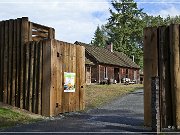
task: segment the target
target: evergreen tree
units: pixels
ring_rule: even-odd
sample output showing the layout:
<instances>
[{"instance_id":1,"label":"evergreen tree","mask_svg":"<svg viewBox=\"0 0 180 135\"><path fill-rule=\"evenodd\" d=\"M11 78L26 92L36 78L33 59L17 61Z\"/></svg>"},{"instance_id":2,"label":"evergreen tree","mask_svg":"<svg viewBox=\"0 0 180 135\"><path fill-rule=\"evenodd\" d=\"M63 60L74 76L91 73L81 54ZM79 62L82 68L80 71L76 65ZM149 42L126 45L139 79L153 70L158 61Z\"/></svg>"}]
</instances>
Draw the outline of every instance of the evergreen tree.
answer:
<instances>
[{"instance_id":1,"label":"evergreen tree","mask_svg":"<svg viewBox=\"0 0 180 135\"><path fill-rule=\"evenodd\" d=\"M113 9L110 9L110 13L111 15L107 24L106 23L106 27L108 30L107 32L110 38L110 39L114 46L114 49L117 51L123 52L131 57L133 55L135 56L135 60L139 65L142 55L142 50L143 44L142 39L143 29L143 21L142 19L145 15L146 14L142 12L142 9L138 9L137 6L137 4L133 1L135 0L113 0L112 3Z\"/></svg>"},{"instance_id":2,"label":"evergreen tree","mask_svg":"<svg viewBox=\"0 0 180 135\"><path fill-rule=\"evenodd\" d=\"M106 41L103 30L101 30L99 26L98 26L94 34L94 37L92 41L91 42L92 45L100 47L104 47L105 45L105 39Z\"/></svg>"},{"instance_id":3,"label":"evergreen tree","mask_svg":"<svg viewBox=\"0 0 180 135\"><path fill-rule=\"evenodd\" d=\"M104 47L106 42L104 41L112 42L113 44L113 49L117 51L123 52L129 56L130 57L135 56L135 62L142 67L143 67L143 28L148 27L168 25L176 23L180 23L180 16L176 16L174 17L168 16L164 18L159 15L160 16L154 16L148 15L141 10L143 9L138 9L137 7L137 3L134 2L134 0L113 0L111 1L113 9L110 9L110 16L108 20L108 23L101 27L101 30L99 26L98 26L95 32L94 37L92 41L92 44L97 46Z\"/></svg>"}]
</instances>

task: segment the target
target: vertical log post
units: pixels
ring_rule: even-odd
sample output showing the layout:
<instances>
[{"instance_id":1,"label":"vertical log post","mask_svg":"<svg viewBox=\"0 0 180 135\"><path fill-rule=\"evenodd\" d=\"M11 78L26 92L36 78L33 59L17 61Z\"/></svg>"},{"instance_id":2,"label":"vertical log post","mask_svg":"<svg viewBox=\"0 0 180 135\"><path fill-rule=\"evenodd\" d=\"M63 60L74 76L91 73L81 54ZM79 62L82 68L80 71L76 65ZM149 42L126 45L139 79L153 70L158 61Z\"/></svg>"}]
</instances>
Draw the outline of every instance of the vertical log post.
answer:
<instances>
[{"instance_id":1,"label":"vertical log post","mask_svg":"<svg viewBox=\"0 0 180 135\"><path fill-rule=\"evenodd\" d=\"M159 37L158 41L159 51L158 49L159 59L159 76L160 82L159 82L161 94L161 108L162 116L161 114L162 124L162 128L166 128L171 125L172 125L172 111L169 110L172 110L171 93L171 88L170 90L171 85L170 84L171 80L170 75L170 52L169 39L170 41L169 34L169 27L163 26L158 28L158 33Z\"/></svg>"},{"instance_id":2,"label":"vertical log post","mask_svg":"<svg viewBox=\"0 0 180 135\"><path fill-rule=\"evenodd\" d=\"M180 54L179 47L179 25L175 24L171 24L173 25L170 25L170 59L171 65L170 69L171 73L171 84L172 98L173 122L173 126L178 127L180 126L180 97L179 99L180 93L180 63L179 52Z\"/></svg>"},{"instance_id":3,"label":"vertical log post","mask_svg":"<svg viewBox=\"0 0 180 135\"><path fill-rule=\"evenodd\" d=\"M151 126L151 77L153 76L157 76L158 74L158 53L157 36L157 28L155 27L144 28L144 125L147 126Z\"/></svg>"}]
</instances>

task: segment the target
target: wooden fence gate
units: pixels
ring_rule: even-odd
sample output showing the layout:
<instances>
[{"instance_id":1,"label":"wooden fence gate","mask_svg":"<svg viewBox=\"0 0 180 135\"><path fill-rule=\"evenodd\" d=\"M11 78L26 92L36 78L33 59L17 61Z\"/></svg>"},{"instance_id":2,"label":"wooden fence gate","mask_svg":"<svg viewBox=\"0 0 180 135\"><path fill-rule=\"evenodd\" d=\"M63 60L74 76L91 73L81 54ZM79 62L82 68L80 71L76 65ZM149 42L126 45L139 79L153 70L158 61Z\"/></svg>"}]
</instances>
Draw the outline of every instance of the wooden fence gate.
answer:
<instances>
[{"instance_id":1,"label":"wooden fence gate","mask_svg":"<svg viewBox=\"0 0 180 135\"><path fill-rule=\"evenodd\" d=\"M3 21L0 22L0 102L6 103L14 106L28 110L35 113L41 114L47 116L51 116L56 115L60 113L76 111L83 110L85 105L84 100L85 71L85 48L82 46L72 44L60 41L54 39L55 36L54 29L49 27L44 26L34 23L28 21L28 17L18 19ZM64 92L64 72L75 73L75 92Z\"/></svg>"},{"instance_id":2,"label":"wooden fence gate","mask_svg":"<svg viewBox=\"0 0 180 135\"><path fill-rule=\"evenodd\" d=\"M179 35L180 37L180 28L179 24L172 24L169 26L153 27L149 27L144 29L144 121L146 126L150 126L151 124L151 77L159 76L160 96L160 106L161 122L161 126L162 128L166 128L169 126L174 126L179 129L180 125L180 72L180 48L179 44L180 40Z\"/></svg>"}]
</instances>

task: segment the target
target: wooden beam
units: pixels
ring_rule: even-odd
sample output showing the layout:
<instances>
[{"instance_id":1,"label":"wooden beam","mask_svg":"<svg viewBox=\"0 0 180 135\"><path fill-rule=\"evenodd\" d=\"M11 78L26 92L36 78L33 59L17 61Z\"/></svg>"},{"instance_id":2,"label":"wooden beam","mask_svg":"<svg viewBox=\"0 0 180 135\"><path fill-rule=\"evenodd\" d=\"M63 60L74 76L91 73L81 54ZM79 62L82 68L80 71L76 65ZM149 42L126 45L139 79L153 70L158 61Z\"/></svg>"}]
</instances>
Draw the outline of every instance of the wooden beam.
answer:
<instances>
[{"instance_id":1,"label":"wooden beam","mask_svg":"<svg viewBox=\"0 0 180 135\"><path fill-rule=\"evenodd\" d=\"M45 40L47 41L43 41L43 76L42 74L43 78L42 83L43 83L42 90L42 115L46 116L50 116L50 95L51 79L51 41L49 40Z\"/></svg>"},{"instance_id":2,"label":"wooden beam","mask_svg":"<svg viewBox=\"0 0 180 135\"><path fill-rule=\"evenodd\" d=\"M158 55L157 48L158 50L157 41L157 28L155 27L144 28L144 125L147 126L151 126L151 77L154 77L158 75Z\"/></svg>"},{"instance_id":3,"label":"wooden beam","mask_svg":"<svg viewBox=\"0 0 180 135\"><path fill-rule=\"evenodd\" d=\"M35 35L43 38L47 38L48 37L48 33L44 33L39 31L32 31L32 35Z\"/></svg>"},{"instance_id":4,"label":"wooden beam","mask_svg":"<svg viewBox=\"0 0 180 135\"><path fill-rule=\"evenodd\" d=\"M34 41L38 41L43 40L43 38L39 36L34 36L36 37L32 37L33 42Z\"/></svg>"},{"instance_id":5,"label":"wooden beam","mask_svg":"<svg viewBox=\"0 0 180 135\"><path fill-rule=\"evenodd\" d=\"M35 23L32 22L32 29L33 29L47 33L49 32L50 27L45 26Z\"/></svg>"},{"instance_id":6,"label":"wooden beam","mask_svg":"<svg viewBox=\"0 0 180 135\"><path fill-rule=\"evenodd\" d=\"M169 110L172 110L171 87L169 86L171 86L170 82L171 78L170 73L170 48L169 41L170 43L169 31L169 27L163 26L164 27L159 27L158 30L159 40L158 38L159 50L159 69L160 87L161 100L160 104L161 114L162 126L163 128L167 128L169 125L173 125L172 120L173 120L172 115L172 111Z\"/></svg>"},{"instance_id":7,"label":"wooden beam","mask_svg":"<svg viewBox=\"0 0 180 135\"><path fill-rule=\"evenodd\" d=\"M55 29L54 28L50 28L48 32L48 38L51 39L55 39Z\"/></svg>"}]
</instances>

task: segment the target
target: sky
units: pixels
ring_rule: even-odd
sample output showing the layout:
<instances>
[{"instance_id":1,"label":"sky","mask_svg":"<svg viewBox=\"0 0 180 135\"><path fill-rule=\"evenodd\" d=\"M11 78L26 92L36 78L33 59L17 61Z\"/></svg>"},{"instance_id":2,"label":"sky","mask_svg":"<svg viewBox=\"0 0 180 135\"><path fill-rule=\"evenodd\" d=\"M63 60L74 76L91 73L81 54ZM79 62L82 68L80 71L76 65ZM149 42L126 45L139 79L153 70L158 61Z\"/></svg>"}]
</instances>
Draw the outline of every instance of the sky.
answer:
<instances>
[{"instance_id":1,"label":"sky","mask_svg":"<svg viewBox=\"0 0 180 135\"><path fill-rule=\"evenodd\" d=\"M75 41L79 41L87 43L90 43L94 35L94 33L98 25L100 26L106 23L108 18L110 17L109 8L112 8L110 0L0 0L0 21L3 20L14 19L22 17L28 17L30 21L41 24L47 26L55 28L55 38L58 40L74 43ZM175 16L176 15L180 15L180 0L134 0L138 3L138 8L143 8L144 12L150 15L160 15L165 18L167 15Z\"/></svg>"}]
</instances>

